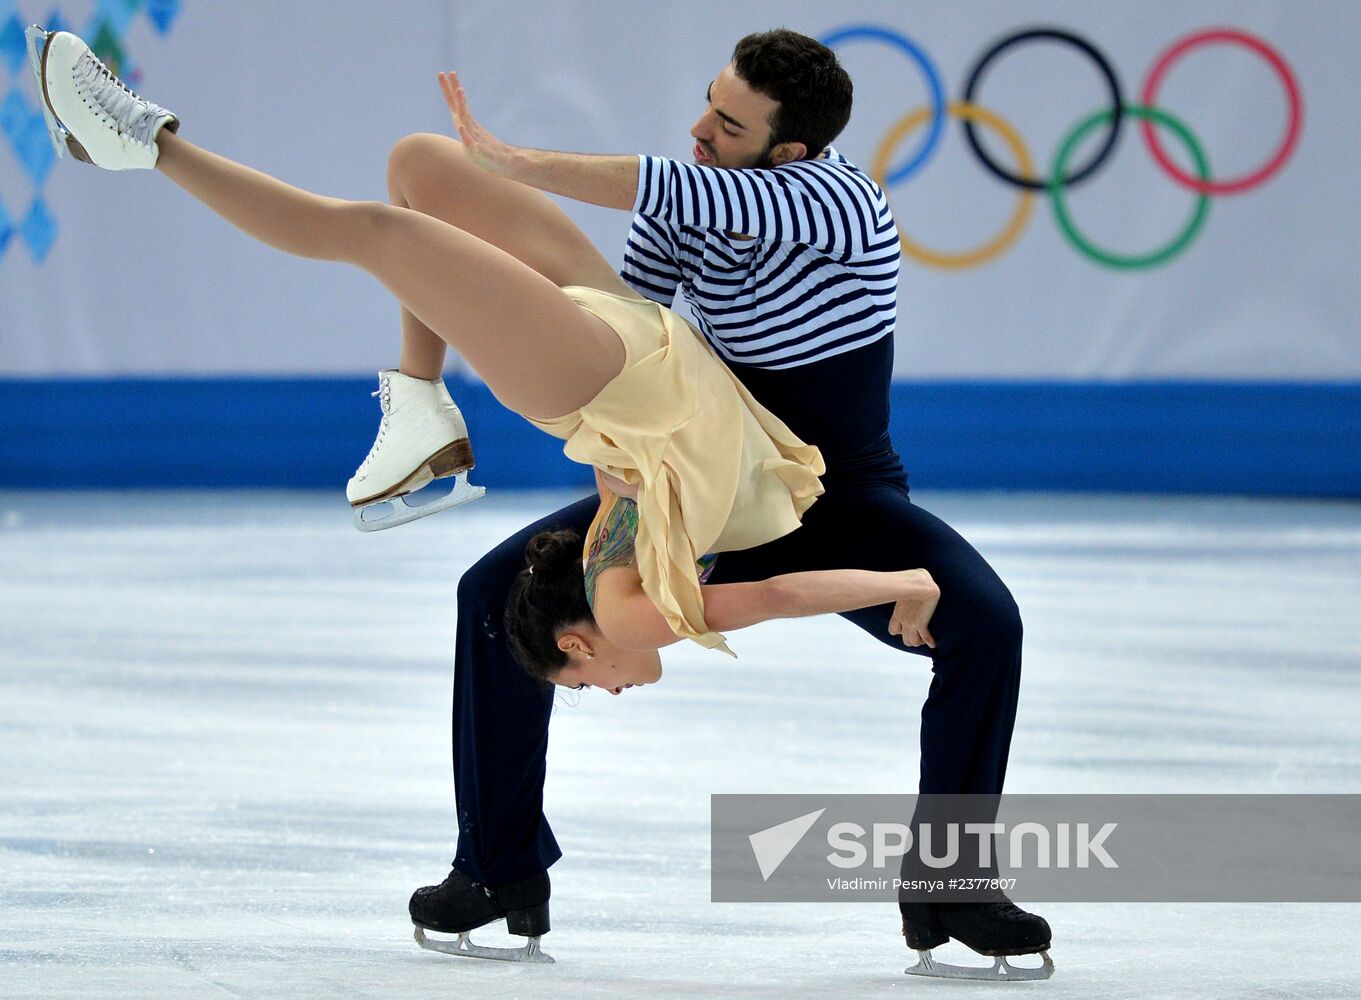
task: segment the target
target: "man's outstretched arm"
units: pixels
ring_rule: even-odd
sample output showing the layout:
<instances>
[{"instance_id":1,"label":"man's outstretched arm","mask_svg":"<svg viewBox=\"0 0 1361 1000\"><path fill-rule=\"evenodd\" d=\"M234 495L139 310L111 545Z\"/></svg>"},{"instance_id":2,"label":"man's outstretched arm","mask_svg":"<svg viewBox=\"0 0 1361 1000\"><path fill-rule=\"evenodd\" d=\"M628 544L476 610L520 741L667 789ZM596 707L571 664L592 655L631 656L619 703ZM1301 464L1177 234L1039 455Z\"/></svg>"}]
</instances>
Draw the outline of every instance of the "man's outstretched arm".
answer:
<instances>
[{"instance_id":1,"label":"man's outstretched arm","mask_svg":"<svg viewBox=\"0 0 1361 1000\"><path fill-rule=\"evenodd\" d=\"M465 94L455 73L440 73L438 79L466 152L479 165L490 172L548 192L604 207L629 210L634 206L638 190L639 158L634 155L595 155L538 150L510 145L492 135L471 116Z\"/></svg>"},{"instance_id":2,"label":"man's outstretched arm","mask_svg":"<svg viewBox=\"0 0 1361 1000\"><path fill-rule=\"evenodd\" d=\"M664 157L621 155L600 156L526 149L501 142L470 116L465 95L454 74L440 74L441 86L467 153L484 169L545 191L607 207L625 209L669 225L721 230L779 242L804 244L830 254L866 257L897 254L898 236L884 195L869 178L829 167L826 160L801 161L773 169L729 169L685 163Z\"/></svg>"}]
</instances>

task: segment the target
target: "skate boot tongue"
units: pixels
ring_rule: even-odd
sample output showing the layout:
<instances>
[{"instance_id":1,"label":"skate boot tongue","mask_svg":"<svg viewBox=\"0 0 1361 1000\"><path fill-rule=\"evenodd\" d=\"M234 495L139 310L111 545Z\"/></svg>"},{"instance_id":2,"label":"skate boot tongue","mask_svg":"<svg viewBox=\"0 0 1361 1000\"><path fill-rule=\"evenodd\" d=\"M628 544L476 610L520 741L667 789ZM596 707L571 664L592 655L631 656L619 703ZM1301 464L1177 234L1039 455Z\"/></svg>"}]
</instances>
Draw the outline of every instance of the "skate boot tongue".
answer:
<instances>
[{"instance_id":1,"label":"skate boot tongue","mask_svg":"<svg viewBox=\"0 0 1361 1000\"><path fill-rule=\"evenodd\" d=\"M169 127L174 130L176 119L167 111L142 99L128 88L88 49L81 57L76 68L76 84L92 97L113 123L120 134L146 146L152 145L161 127Z\"/></svg>"}]
</instances>

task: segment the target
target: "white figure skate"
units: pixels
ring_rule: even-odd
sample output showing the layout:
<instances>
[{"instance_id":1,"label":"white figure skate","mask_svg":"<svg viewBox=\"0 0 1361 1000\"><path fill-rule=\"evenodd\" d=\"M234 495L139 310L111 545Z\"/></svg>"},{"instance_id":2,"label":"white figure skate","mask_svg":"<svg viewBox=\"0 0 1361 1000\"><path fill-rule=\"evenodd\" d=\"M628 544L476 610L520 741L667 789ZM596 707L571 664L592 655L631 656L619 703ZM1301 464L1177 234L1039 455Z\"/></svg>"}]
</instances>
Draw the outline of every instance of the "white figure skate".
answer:
<instances>
[{"instance_id":1,"label":"white figure skate","mask_svg":"<svg viewBox=\"0 0 1361 1000\"><path fill-rule=\"evenodd\" d=\"M178 130L178 119L172 113L137 96L103 64L80 38L67 32L48 32L35 24L26 30L29 57L50 137L59 156L67 149L79 160L112 170L150 169L155 166L159 151L156 139L162 129Z\"/></svg>"},{"instance_id":2,"label":"white figure skate","mask_svg":"<svg viewBox=\"0 0 1361 1000\"><path fill-rule=\"evenodd\" d=\"M361 532L392 528L480 498L487 490L467 483L467 474L475 464L466 424L441 379L426 382L389 369L379 373L379 390L372 395L379 397L383 416L373 447L347 486L347 497L355 512L355 525ZM410 503L406 498L438 478L457 476L453 490L441 499L421 504Z\"/></svg>"}]
</instances>

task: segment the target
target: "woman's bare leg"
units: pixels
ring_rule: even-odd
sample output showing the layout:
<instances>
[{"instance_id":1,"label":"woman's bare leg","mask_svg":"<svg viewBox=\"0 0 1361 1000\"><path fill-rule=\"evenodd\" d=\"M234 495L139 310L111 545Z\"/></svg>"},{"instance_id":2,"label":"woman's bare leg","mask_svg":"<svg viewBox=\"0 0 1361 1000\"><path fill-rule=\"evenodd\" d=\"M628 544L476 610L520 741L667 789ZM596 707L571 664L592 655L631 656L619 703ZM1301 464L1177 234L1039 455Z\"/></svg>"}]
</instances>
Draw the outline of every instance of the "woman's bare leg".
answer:
<instances>
[{"instance_id":1,"label":"woman's bare leg","mask_svg":"<svg viewBox=\"0 0 1361 1000\"><path fill-rule=\"evenodd\" d=\"M534 417L555 417L583 406L623 367L624 349L616 334L602 321L576 306L551 280L486 241L420 212L375 202L352 202L314 195L202 149L165 130L160 135L157 168L181 188L248 235L293 255L351 263L369 272L391 290L415 319L462 354L505 406Z\"/></svg>"},{"instance_id":2,"label":"woman's bare leg","mask_svg":"<svg viewBox=\"0 0 1361 1000\"><path fill-rule=\"evenodd\" d=\"M395 145L389 157L387 179L391 204L435 217L502 249L558 286L580 285L625 295L635 294L589 239L558 206L542 192L482 170L468 159L460 142L447 136L423 133L406 136ZM403 307L401 314L402 334L401 371L418 379L439 378L445 356L445 342Z\"/></svg>"}]
</instances>

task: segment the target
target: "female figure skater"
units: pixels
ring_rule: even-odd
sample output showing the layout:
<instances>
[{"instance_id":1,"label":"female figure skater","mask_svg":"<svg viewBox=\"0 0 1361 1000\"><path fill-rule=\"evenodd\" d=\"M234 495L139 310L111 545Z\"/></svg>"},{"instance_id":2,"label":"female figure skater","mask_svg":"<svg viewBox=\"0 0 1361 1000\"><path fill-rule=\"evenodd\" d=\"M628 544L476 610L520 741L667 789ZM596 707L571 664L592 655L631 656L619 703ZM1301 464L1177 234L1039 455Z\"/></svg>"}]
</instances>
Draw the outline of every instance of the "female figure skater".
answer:
<instances>
[{"instance_id":1,"label":"female figure skater","mask_svg":"<svg viewBox=\"0 0 1361 1000\"><path fill-rule=\"evenodd\" d=\"M684 638L729 652L720 632L775 618L838 612L895 603L892 631L909 646L935 646L927 627L940 593L927 571L831 570L790 574L759 582L703 587L701 577L715 553L758 546L792 532L822 490L823 458L752 397L695 330L676 314L618 284L622 294L579 286L559 287L538 271L478 237L420 212L377 202L353 202L312 195L180 139L175 115L133 94L74 34L30 28L31 55L50 129L79 159L114 170L154 168L241 231L289 254L355 264L381 281L416 319L461 353L503 404L547 432L565 439L568 457L595 467L603 504L587 538L585 567L576 536L540 535L532 541L506 617L513 646L531 675L560 684L622 690L660 677L659 648ZM466 428L441 381L386 371L379 376L384 418L374 447L348 486L350 501L357 506L472 467ZM445 97L456 116L462 99L455 78L440 75Z\"/></svg>"}]
</instances>

